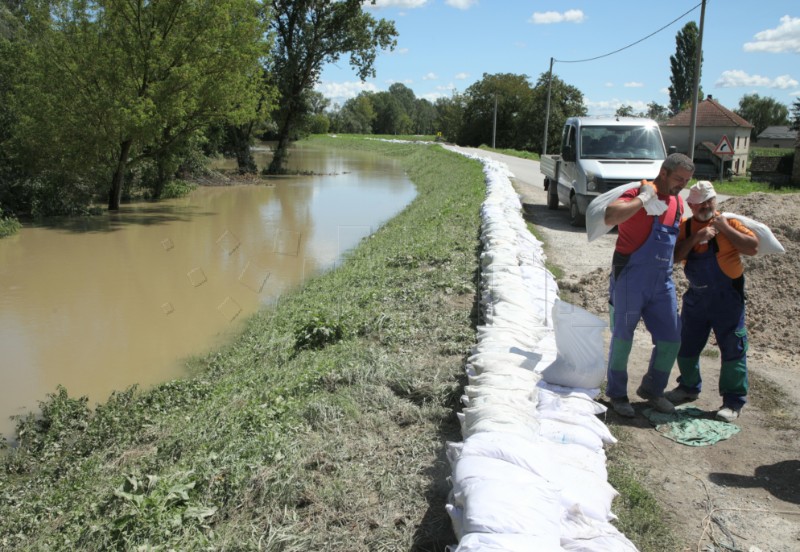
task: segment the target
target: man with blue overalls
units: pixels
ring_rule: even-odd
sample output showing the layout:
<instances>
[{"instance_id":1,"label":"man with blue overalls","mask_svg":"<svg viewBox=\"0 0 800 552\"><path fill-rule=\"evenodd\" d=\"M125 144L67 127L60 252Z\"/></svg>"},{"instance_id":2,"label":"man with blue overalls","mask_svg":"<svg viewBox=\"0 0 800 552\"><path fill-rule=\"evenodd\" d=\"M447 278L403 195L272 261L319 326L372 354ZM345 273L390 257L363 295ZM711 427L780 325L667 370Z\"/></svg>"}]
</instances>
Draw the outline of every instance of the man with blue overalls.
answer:
<instances>
[{"instance_id":1,"label":"man with blue overalls","mask_svg":"<svg viewBox=\"0 0 800 552\"><path fill-rule=\"evenodd\" d=\"M647 371L636 394L647 401L650 406L661 412L669 413L674 411L674 405L663 396L680 344L680 323L678 318L676 293L672 277L673 255L683 211L683 201L678 195L692 177L694 166L690 158L682 154L672 154L663 162L658 175L652 183L643 181L641 186L628 191L605 209L605 225L618 227L618 235L612 265L609 294L612 339L609 351L606 393L615 412L623 417L634 417L635 413L627 394L627 364L633 342L634 330L641 319L652 336L653 348Z\"/></svg>"},{"instance_id":2,"label":"man with blue overalls","mask_svg":"<svg viewBox=\"0 0 800 552\"><path fill-rule=\"evenodd\" d=\"M690 286L683 296L681 314L681 344L677 360L680 374L677 388L664 394L666 398L675 404L696 400L701 390L700 355L713 329L721 354L721 369L719 381L719 392L723 399L723 404L716 414L717 420L734 422L745 403L748 390L746 355L748 344L745 323L744 270L741 255L756 255L758 247L758 237L743 224L735 219L728 220L716 211L716 193L710 181L700 181L691 188L687 201L693 215L681 224L674 260L684 262L684 271Z\"/></svg>"}]
</instances>

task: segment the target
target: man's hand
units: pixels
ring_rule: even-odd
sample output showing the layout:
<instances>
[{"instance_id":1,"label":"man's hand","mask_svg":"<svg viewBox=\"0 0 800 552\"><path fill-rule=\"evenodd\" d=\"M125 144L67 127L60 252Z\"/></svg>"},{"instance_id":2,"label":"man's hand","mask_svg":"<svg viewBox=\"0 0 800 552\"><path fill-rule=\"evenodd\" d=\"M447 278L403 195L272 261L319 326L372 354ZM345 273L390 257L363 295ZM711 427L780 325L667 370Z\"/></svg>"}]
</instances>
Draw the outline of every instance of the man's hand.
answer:
<instances>
[{"instance_id":1,"label":"man's hand","mask_svg":"<svg viewBox=\"0 0 800 552\"><path fill-rule=\"evenodd\" d=\"M646 206L647 202L656 197L657 196L656 189L653 185L649 184L642 184L639 189L639 193L637 197L642 201L643 206Z\"/></svg>"}]
</instances>

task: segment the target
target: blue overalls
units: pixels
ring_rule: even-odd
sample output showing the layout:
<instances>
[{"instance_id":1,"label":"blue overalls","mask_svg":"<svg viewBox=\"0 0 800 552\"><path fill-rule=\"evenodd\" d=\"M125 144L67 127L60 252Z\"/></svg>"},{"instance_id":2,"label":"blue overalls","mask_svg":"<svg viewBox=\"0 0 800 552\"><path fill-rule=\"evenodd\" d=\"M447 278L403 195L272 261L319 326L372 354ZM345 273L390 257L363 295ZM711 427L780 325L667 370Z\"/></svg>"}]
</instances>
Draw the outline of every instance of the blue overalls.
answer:
<instances>
[{"instance_id":1,"label":"blue overalls","mask_svg":"<svg viewBox=\"0 0 800 552\"><path fill-rule=\"evenodd\" d=\"M681 344L677 359L680 372L678 382L684 389L699 393L701 388L699 356L707 342L711 328L714 332L721 354L721 369L719 381L719 391L723 398L723 406L739 411L745 403L748 387L746 356L748 345L745 322L744 277L733 279L724 274L717 260L718 245L715 238L709 241L708 249L702 253L689 252L684 270L690 286L683 296L681 316L682 327ZM687 238L691 230L691 223L687 223Z\"/></svg>"},{"instance_id":2,"label":"blue overalls","mask_svg":"<svg viewBox=\"0 0 800 552\"><path fill-rule=\"evenodd\" d=\"M647 371L640 386L652 396L662 396L668 382L670 372L675 361L680 343L680 324L677 312L677 301L674 283L672 279L673 257L681 217L679 200L676 196L675 218L672 225L662 224L656 215L651 231L645 243L625 259L616 254L610 281L609 297L612 337L609 351L606 395L612 399L627 397L627 363L632 346L634 330L641 318L644 322L654 345Z\"/></svg>"}]
</instances>

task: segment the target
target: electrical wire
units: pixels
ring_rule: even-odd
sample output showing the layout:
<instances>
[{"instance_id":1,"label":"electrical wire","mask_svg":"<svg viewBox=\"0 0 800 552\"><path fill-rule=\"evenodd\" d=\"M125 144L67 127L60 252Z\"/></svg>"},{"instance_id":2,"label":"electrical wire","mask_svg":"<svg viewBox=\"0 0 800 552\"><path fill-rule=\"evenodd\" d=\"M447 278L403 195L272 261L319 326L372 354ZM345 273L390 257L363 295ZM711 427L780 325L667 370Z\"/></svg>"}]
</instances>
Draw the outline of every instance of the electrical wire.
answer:
<instances>
[{"instance_id":1,"label":"electrical wire","mask_svg":"<svg viewBox=\"0 0 800 552\"><path fill-rule=\"evenodd\" d=\"M563 60L553 59L554 62L565 63L579 63L592 61L613 55L636 45L662 31L695 10L703 4L701 2L675 19L652 33L628 45L608 53L598 56L590 58L577 60ZM709 0L706 1L707 4Z\"/></svg>"}]
</instances>

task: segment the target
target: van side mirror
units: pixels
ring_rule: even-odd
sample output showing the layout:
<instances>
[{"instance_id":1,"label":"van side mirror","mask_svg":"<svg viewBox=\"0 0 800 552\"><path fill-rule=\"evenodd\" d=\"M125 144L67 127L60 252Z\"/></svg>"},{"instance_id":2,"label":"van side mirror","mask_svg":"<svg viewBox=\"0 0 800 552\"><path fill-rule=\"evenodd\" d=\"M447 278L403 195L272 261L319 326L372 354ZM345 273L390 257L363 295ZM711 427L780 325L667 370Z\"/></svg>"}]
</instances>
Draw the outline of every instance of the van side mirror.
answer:
<instances>
[{"instance_id":1,"label":"van side mirror","mask_svg":"<svg viewBox=\"0 0 800 552\"><path fill-rule=\"evenodd\" d=\"M563 149L562 155L562 159L566 161L575 161L576 155L575 157L575 152L573 146L569 145L565 145Z\"/></svg>"}]
</instances>

